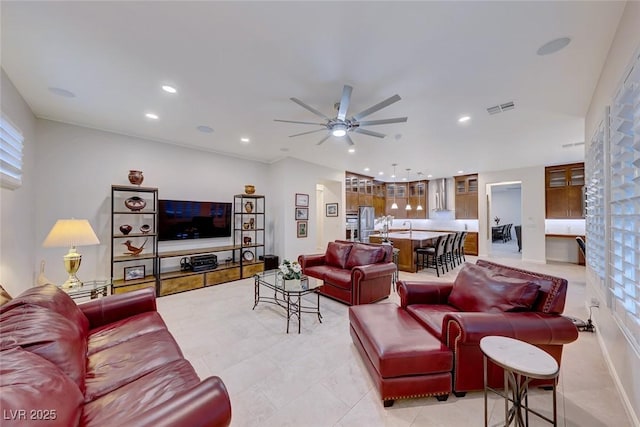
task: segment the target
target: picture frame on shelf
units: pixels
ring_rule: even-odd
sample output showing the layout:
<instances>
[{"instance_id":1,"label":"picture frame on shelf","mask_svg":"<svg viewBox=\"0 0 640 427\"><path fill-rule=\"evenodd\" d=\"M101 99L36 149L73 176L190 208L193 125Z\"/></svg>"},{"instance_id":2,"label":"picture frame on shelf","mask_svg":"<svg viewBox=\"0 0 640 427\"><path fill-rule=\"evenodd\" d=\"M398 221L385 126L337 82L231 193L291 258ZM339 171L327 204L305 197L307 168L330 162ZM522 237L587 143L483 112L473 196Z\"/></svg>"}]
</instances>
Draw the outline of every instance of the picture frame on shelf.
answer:
<instances>
[{"instance_id":1,"label":"picture frame on shelf","mask_svg":"<svg viewBox=\"0 0 640 427\"><path fill-rule=\"evenodd\" d=\"M308 194L296 193L295 198L295 203L296 207L308 207L309 205L309 196Z\"/></svg>"},{"instance_id":2,"label":"picture frame on shelf","mask_svg":"<svg viewBox=\"0 0 640 427\"><path fill-rule=\"evenodd\" d=\"M338 203L327 203L326 206L326 217L338 217Z\"/></svg>"},{"instance_id":3,"label":"picture frame on shelf","mask_svg":"<svg viewBox=\"0 0 640 427\"><path fill-rule=\"evenodd\" d=\"M308 220L308 215L309 210L308 208L304 208L296 207L295 212L295 217L296 221L304 220Z\"/></svg>"},{"instance_id":4,"label":"picture frame on shelf","mask_svg":"<svg viewBox=\"0 0 640 427\"><path fill-rule=\"evenodd\" d=\"M145 277L145 265L135 265L137 266L124 267L124 281L129 281L133 280L142 279Z\"/></svg>"},{"instance_id":5,"label":"picture frame on shelf","mask_svg":"<svg viewBox=\"0 0 640 427\"><path fill-rule=\"evenodd\" d=\"M308 235L308 222L306 221L297 221L297 237L300 238L306 238Z\"/></svg>"}]
</instances>

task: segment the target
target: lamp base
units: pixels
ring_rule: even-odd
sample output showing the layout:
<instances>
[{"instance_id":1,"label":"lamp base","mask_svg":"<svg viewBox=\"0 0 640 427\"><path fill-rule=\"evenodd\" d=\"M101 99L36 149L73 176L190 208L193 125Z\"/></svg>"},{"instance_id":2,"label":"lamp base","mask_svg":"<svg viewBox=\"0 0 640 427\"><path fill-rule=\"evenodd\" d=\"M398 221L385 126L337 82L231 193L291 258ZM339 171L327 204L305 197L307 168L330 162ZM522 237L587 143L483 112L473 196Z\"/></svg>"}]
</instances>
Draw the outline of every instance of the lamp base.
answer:
<instances>
[{"instance_id":1,"label":"lamp base","mask_svg":"<svg viewBox=\"0 0 640 427\"><path fill-rule=\"evenodd\" d=\"M68 279L62 284L62 288L65 289L72 289L81 287L83 284L78 278L75 274L71 275L70 275Z\"/></svg>"},{"instance_id":2,"label":"lamp base","mask_svg":"<svg viewBox=\"0 0 640 427\"><path fill-rule=\"evenodd\" d=\"M78 278L76 274L81 264L82 256L76 251L75 246L72 246L69 251L64 257L65 268L69 276L66 282L62 286L63 289L67 289L76 288L82 286L82 282Z\"/></svg>"}]
</instances>

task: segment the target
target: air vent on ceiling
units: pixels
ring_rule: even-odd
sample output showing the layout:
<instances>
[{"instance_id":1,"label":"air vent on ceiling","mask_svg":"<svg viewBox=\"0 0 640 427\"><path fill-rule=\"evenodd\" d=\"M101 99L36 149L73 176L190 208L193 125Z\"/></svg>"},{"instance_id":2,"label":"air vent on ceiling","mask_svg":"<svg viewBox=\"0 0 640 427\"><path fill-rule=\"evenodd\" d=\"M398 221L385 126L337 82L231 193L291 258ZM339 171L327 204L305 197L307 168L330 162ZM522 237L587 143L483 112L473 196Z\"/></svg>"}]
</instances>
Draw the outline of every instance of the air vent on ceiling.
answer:
<instances>
[{"instance_id":1,"label":"air vent on ceiling","mask_svg":"<svg viewBox=\"0 0 640 427\"><path fill-rule=\"evenodd\" d=\"M498 113L514 109L515 105L513 101L509 102L487 108L488 113L491 115L498 114Z\"/></svg>"}]
</instances>

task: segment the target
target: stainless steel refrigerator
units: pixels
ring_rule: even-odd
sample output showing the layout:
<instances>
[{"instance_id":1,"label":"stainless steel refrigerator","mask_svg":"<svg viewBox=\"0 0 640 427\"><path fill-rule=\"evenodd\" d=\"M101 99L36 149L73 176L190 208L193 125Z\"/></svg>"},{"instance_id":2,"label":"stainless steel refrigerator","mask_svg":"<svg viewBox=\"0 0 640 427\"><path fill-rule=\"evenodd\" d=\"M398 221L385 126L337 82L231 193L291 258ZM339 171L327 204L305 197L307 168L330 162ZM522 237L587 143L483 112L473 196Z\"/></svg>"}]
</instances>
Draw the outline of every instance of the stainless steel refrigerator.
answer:
<instances>
[{"instance_id":1,"label":"stainless steel refrigerator","mask_svg":"<svg viewBox=\"0 0 640 427\"><path fill-rule=\"evenodd\" d=\"M373 207L369 206L360 206L358 210L358 237L360 242L369 243L369 235L374 232L375 220L375 212Z\"/></svg>"}]
</instances>

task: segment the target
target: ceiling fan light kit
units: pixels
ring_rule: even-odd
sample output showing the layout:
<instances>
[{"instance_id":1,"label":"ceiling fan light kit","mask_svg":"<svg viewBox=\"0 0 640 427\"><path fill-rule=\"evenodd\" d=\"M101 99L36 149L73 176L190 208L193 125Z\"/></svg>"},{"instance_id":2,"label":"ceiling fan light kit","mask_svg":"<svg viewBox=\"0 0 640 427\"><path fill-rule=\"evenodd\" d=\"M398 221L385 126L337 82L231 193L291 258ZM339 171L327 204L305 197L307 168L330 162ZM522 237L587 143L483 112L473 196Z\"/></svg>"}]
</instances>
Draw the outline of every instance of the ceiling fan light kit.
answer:
<instances>
[{"instance_id":1,"label":"ceiling fan light kit","mask_svg":"<svg viewBox=\"0 0 640 427\"><path fill-rule=\"evenodd\" d=\"M294 137L318 132L327 131L327 135L316 144L321 145L332 135L336 137L344 138L349 145L355 145L349 134L351 132L366 135L383 139L386 135L381 133L368 130L362 127L369 126L407 122L408 117L403 117L377 120L361 121L361 119L374 113L400 100L400 96L396 94L379 103L372 106L348 118L347 113L350 103L351 95L353 88L348 85L344 85L341 100L333 106L337 109L336 117L330 118L318 110L311 106L296 98L289 98L294 102L324 120L324 123L275 119L275 121L289 123L321 126L324 128L290 135L290 137Z\"/></svg>"}]
</instances>

